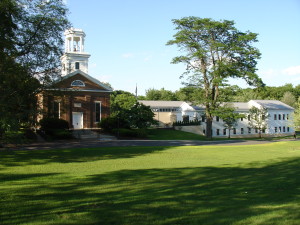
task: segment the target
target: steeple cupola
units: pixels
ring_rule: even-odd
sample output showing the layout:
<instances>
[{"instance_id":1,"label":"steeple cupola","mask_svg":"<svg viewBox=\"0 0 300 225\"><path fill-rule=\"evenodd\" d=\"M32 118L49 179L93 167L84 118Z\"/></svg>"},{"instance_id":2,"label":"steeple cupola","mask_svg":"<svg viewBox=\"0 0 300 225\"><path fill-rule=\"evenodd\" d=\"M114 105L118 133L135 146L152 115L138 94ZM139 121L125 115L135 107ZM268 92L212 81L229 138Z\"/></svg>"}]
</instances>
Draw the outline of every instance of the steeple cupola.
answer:
<instances>
[{"instance_id":1,"label":"steeple cupola","mask_svg":"<svg viewBox=\"0 0 300 225\"><path fill-rule=\"evenodd\" d=\"M64 54L61 58L62 66L62 75L64 76L68 74L77 70L80 70L86 73L88 73L88 59L91 55L85 52L84 53L84 49L85 33L80 29L70 28L64 32L65 38L65 50Z\"/></svg>"}]
</instances>

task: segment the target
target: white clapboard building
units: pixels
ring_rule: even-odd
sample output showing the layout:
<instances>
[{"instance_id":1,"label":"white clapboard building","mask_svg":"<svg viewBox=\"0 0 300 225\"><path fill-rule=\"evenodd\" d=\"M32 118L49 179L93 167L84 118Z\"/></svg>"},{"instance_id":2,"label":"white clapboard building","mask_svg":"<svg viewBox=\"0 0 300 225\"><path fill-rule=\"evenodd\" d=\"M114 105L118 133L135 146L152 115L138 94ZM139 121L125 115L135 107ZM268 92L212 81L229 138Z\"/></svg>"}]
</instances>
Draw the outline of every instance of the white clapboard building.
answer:
<instances>
[{"instance_id":1,"label":"white clapboard building","mask_svg":"<svg viewBox=\"0 0 300 225\"><path fill-rule=\"evenodd\" d=\"M250 108L254 107L267 109L268 115L266 118L266 129L263 129L262 136L286 136L294 134L293 115L295 109L280 101L274 100L251 100L248 102L234 102L229 104L236 109L236 112L245 114L245 118L238 120L236 126L231 132L231 136L242 137L249 137L258 136L259 131L250 127L248 117ZM168 127L172 126L173 122L178 121L189 120L189 121L197 119L202 121L201 126L199 126L197 132L204 135L206 131L205 114L205 106L195 106L183 101L144 101L139 101L139 102L150 107L155 114L155 119L158 120L161 127ZM229 130L224 128L224 123L221 118L215 117L213 119L212 133L213 137L227 137Z\"/></svg>"}]
</instances>

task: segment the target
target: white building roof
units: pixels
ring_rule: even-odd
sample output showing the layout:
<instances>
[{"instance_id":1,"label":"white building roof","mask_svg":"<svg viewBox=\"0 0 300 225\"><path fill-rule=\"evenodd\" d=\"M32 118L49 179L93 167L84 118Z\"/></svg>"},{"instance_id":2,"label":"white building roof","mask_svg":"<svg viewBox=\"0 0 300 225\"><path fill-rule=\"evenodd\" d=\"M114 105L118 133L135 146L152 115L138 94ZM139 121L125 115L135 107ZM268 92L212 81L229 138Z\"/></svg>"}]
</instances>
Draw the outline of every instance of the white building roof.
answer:
<instances>
[{"instance_id":1,"label":"white building roof","mask_svg":"<svg viewBox=\"0 0 300 225\"><path fill-rule=\"evenodd\" d=\"M178 108L184 103L186 102L182 101L162 101L146 100L139 100L139 102L145 105L150 106L150 108Z\"/></svg>"},{"instance_id":2,"label":"white building roof","mask_svg":"<svg viewBox=\"0 0 300 225\"><path fill-rule=\"evenodd\" d=\"M251 100L250 102L249 100L249 104L251 101L256 103L267 109L272 110L294 110L294 108L280 101L276 100Z\"/></svg>"},{"instance_id":3,"label":"white building roof","mask_svg":"<svg viewBox=\"0 0 300 225\"><path fill-rule=\"evenodd\" d=\"M237 109L237 111L247 111L253 106L259 107L260 106L265 108L269 110L294 110L294 108L280 101L276 100L251 100L248 102L230 102L226 104L229 105ZM144 100L140 100L139 102L151 107L152 108L178 108L183 106L183 104L187 104L195 110L198 111L205 110L205 106L203 105L194 106L187 103L183 101L162 101Z\"/></svg>"}]
</instances>

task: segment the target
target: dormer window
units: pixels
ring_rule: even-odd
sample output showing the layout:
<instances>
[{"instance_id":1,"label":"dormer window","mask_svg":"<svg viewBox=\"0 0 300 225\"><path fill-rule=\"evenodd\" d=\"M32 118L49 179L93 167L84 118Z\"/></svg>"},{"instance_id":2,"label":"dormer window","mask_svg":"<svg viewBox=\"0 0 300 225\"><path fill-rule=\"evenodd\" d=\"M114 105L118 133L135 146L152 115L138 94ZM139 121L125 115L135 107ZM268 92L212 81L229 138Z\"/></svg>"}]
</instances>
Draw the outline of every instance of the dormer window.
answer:
<instances>
[{"instance_id":1,"label":"dormer window","mask_svg":"<svg viewBox=\"0 0 300 225\"><path fill-rule=\"evenodd\" d=\"M79 62L75 62L75 69L78 70L80 69L80 65Z\"/></svg>"},{"instance_id":2,"label":"dormer window","mask_svg":"<svg viewBox=\"0 0 300 225\"><path fill-rule=\"evenodd\" d=\"M71 84L72 87L85 87L85 83L83 81L79 80L74 80Z\"/></svg>"}]
</instances>

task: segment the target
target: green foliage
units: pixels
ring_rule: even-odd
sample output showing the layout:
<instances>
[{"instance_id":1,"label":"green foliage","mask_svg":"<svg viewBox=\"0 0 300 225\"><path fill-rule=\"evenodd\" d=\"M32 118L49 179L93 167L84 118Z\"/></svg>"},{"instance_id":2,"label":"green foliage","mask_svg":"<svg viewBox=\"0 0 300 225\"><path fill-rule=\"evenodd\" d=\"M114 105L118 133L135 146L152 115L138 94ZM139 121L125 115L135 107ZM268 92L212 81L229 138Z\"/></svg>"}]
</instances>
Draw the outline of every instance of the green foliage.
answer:
<instances>
[{"instance_id":1,"label":"green foliage","mask_svg":"<svg viewBox=\"0 0 300 225\"><path fill-rule=\"evenodd\" d=\"M26 129L22 129L18 131L10 130L8 130L1 135L0 138L0 143L7 144L23 144L37 139L36 133L32 130L27 128Z\"/></svg>"},{"instance_id":2,"label":"green foliage","mask_svg":"<svg viewBox=\"0 0 300 225\"><path fill-rule=\"evenodd\" d=\"M207 129L206 135L211 138L212 121L213 111L218 107L220 102L224 102L226 95L221 95L221 87L227 87L228 78L243 78L249 85L258 87L264 85L262 81L256 74L256 60L260 58L260 51L251 45L257 41L257 34L249 32L242 32L237 30L234 26L234 22L226 20L220 21L216 21L206 18L202 19L197 17L185 17L181 19L174 19L173 22L176 27L177 32L173 37L175 38L169 41L166 45L176 45L186 54L173 58L172 64L183 63L187 65L186 72L182 74L182 78L187 76L188 84L196 86L203 89L204 93L203 98L206 107Z\"/></svg>"},{"instance_id":3,"label":"green foliage","mask_svg":"<svg viewBox=\"0 0 300 225\"><path fill-rule=\"evenodd\" d=\"M289 91L287 91L287 93L286 91L281 99L282 102L292 107L295 107L296 105L296 101L297 103L295 96Z\"/></svg>"},{"instance_id":4,"label":"green foliage","mask_svg":"<svg viewBox=\"0 0 300 225\"><path fill-rule=\"evenodd\" d=\"M69 126L68 121L62 119L56 118L51 118L45 117L47 118L43 118L40 122L41 128L42 130L57 129L63 129L61 130L69 129Z\"/></svg>"},{"instance_id":5,"label":"green foliage","mask_svg":"<svg viewBox=\"0 0 300 225\"><path fill-rule=\"evenodd\" d=\"M140 129L149 127L152 125L156 125L157 123L154 119L154 114L150 108L149 106L146 106L138 102L137 102L129 109L124 108L119 110L118 112L107 118L102 119L100 123L99 122L99 127L105 130L106 131L110 131L117 128L125 128L127 129L132 128L136 128Z\"/></svg>"},{"instance_id":6,"label":"green foliage","mask_svg":"<svg viewBox=\"0 0 300 225\"><path fill-rule=\"evenodd\" d=\"M21 144L25 143L25 139L26 140L23 132L19 131L6 131L2 136L2 138L0 139L3 144Z\"/></svg>"},{"instance_id":7,"label":"green foliage","mask_svg":"<svg viewBox=\"0 0 300 225\"><path fill-rule=\"evenodd\" d=\"M130 110L137 102L136 97L132 94L128 92L119 90L118 90L111 93L111 116L122 116L123 111Z\"/></svg>"},{"instance_id":8,"label":"green foliage","mask_svg":"<svg viewBox=\"0 0 300 225\"><path fill-rule=\"evenodd\" d=\"M295 104L295 111L293 117L293 122L295 127L299 129L300 125L300 97L299 97L297 102Z\"/></svg>"},{"instance_id":9,"label":"green foliage","mask_svg":"<svg viewBox=\"0 0 300 225\"><path fill-rule=\"evenodd\" d=\"M146 90L146 94L145 99L148 100L161 100L170 101L174 101L178 100L176 96L172 91L166 90L163 88L159 90L153 88L151 89Z\"/></svg>"},{"instance_id":10,"label":"green foliage","mask_svg":"<svg viewBox=\"0 0 300 225\"><path fill-rule=\"evenodd\" d=\"M154 120L154 114L149 106L146 106L138 102L127 112L127 114L130 126L134 128L138 128L140 129L149 127L152 125L156 125L158 121Z\"/></svg>"},{"instance_id":11,"label":"green foliage","mask_svg":"<svg viewBox=\"0 0 300 225\"><path fill-rule=\"evenodd\" d=\"M62 119L54 118L44 118L40 121L41 129L44 133L46 135L45 138L49 138L47 137L49 136L54 139L70 139L72 138L72 134L71 133L68 129L69 129L69 126L68 121Z\"/></svg>"},{"instance_id":12,"label":"green foliage","mask_svg":"<svg viewBox=\"0 0 300 225\"><path fill-rule=\"evenodd\" d=\"M1 119L0 124L0 129L9 130L18 130L22 122L29 122L34 126L34 119L37 112L36 95L42 88L40 81L44 84L51 82L58 74L63 41L62 33L69 25L66 14L67 10L62 0L53 0L49 1L39 0L2 0L0 3L0 115Z\"/></svg>"},{"instance_id":13,"label":"green foliage","mask_svg":"<svg viewBox=\"0 0 300 225\"><path fill-rule=\"evenodd\" d=\"M114 129L118 128L122 128L129 129L130 127L128 123L128 120L126 120L126 117L111 116L106 118L101 119L101 120L98 125L101 128L105 131L109 132L113 130Z\"/></svg>"}]
</instances>

